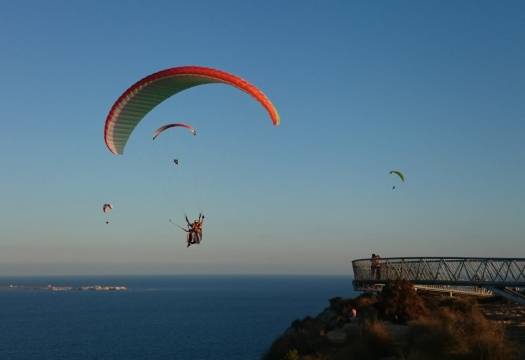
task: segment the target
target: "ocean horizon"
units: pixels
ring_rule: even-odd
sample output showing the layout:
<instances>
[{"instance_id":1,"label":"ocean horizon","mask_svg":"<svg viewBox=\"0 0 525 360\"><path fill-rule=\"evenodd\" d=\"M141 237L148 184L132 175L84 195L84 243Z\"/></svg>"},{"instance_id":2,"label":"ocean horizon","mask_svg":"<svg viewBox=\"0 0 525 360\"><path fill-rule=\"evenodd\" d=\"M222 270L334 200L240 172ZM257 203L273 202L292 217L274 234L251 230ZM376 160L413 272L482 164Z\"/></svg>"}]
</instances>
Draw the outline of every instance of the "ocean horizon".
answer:
<instances>
[{"instance_id":1,"label":"ocean horizon","mask_svg":"<svg viewBox=\"0 0 525 360\"><path fill-rule=\"evenodd\" d=\"M20 276L0 277L0 359L189 359L223 359L240 360L259 359L272 343L295 319L315 315L324 309L332 296L351 297L358 295L353 291L350 276L304 275L135 275L129 276ZM126 286L128 291L46 291L47 285L76 287L95 285Z\"/></svg>"}]
</instances>

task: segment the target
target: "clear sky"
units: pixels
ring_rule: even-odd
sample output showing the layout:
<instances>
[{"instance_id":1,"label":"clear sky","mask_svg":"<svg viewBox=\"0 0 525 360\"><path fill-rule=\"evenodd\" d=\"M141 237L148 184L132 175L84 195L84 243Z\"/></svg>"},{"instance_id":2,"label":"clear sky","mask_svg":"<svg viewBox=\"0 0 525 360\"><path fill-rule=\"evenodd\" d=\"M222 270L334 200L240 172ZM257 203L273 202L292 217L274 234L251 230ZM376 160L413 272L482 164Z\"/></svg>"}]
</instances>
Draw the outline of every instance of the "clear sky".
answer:
<instances>
[{"instance_id":1,"label":"clear sky","mask_svg":"<svg viewBox=\"0 0 525 360\"><path fill-rule=\"evenodd\" d=\"M386 256L525 256L525 1L460 1L207 1L114 1L110 2L32 1L3 1L0 13L0 274L198 273L352 273L349 260L377 253ZM103 144L103 122L113 102L131 84L154 71L181 65L213 66L243 77L263 89L279 110L283 124L275 129L260 105L238 90L221 85L203 86L186 91L159 105L135 130L123 156L113 156ZM184 234L167 221L171 218L181 223L184 212L194 216L202 209L208 216L203 245L185 249ZM189 122L200 131L197 137L174 130L153 145L150 134L161 124L179 121ZM105 225L101 207L104 202L114 203L111 224ZM401 168L408 180L393 191L397 179L387 171ZM169 162L177 156L182 165L175 169Z\"/></svg>"}]
</instances>

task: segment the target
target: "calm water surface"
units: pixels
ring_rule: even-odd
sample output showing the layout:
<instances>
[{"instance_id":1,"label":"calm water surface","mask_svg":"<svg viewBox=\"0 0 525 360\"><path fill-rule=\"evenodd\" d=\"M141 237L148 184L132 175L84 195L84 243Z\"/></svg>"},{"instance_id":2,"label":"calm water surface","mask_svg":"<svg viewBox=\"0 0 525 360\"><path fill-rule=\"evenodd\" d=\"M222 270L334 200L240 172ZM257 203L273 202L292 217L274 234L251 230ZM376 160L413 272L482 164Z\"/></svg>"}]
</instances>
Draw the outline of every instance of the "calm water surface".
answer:
<instances>
[{"instance_id":1,"label":"calm water surface","mask_svg":"<svg viewBox=\"0 0 525 360\"><path fill-rule=\"evenodd\" d=\"M12 283L41 286L49 284L78 286L95 284L124 285L130 287L128 292L57 292L5 289L0 290L0 359L121 359L242 360L259 359L272 342L294 319L319 313L328 303L328 299L335 296L351 297L356 295L352 290L350 277L228 276L167 276L163 277L138 277L0 278L0 286Z\"/></svg>"}]
</instances>

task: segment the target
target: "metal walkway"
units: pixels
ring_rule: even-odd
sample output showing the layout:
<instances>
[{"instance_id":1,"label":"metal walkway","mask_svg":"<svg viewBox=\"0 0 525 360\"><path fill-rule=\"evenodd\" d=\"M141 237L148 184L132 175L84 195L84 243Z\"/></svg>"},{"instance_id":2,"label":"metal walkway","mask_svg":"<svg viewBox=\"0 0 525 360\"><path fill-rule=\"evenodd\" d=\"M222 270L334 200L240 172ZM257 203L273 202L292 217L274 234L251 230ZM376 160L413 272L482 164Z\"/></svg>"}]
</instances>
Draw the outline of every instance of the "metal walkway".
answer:
<instances>
[{"instance_id":1,"label":"metal walkway","mask_svg":"<svg viewBox=\"0 0 525 360\"><path fill-rule=\"evenodd\" d=\"M525 287L525 258L485 258L463 257L403 257L401 258L380 258L374 265L371 259L360 259L352 261L354 276L353 286L357 290L366 291L379 288L389 281L398 280L407 280L419 288L445 292L460 292L483 296L495 293L518 302L525 302L525 297L521 294L510 289L514 288Z\"/></svg>"}]
</instances>

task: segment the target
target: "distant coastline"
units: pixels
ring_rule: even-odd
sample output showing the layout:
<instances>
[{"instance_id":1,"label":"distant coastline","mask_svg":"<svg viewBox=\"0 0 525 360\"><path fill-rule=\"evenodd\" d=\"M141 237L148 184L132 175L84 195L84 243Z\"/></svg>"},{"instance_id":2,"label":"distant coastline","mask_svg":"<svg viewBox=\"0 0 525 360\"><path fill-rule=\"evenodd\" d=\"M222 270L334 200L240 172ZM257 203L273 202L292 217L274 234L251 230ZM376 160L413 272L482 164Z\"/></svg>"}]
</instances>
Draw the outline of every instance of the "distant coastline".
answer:
<instances>
[{"instance_id":1,"label":"distant coastline","mask_svg":"<svg viewBox=\"0 0 525 360\"><path fill-rule=\"evenodd\" d=\"M129 287L120 285L89 285L79 286L57 285L49 284L45 286L40 285L36 285L18 284L13 283L6 285L0 285L0 290L9 291L23 290L28 291L48 291L57 292L80 291L97 291L101 292L108 291L114 292L115 291L127 291Z\"/></svg>"}]
</instances>

